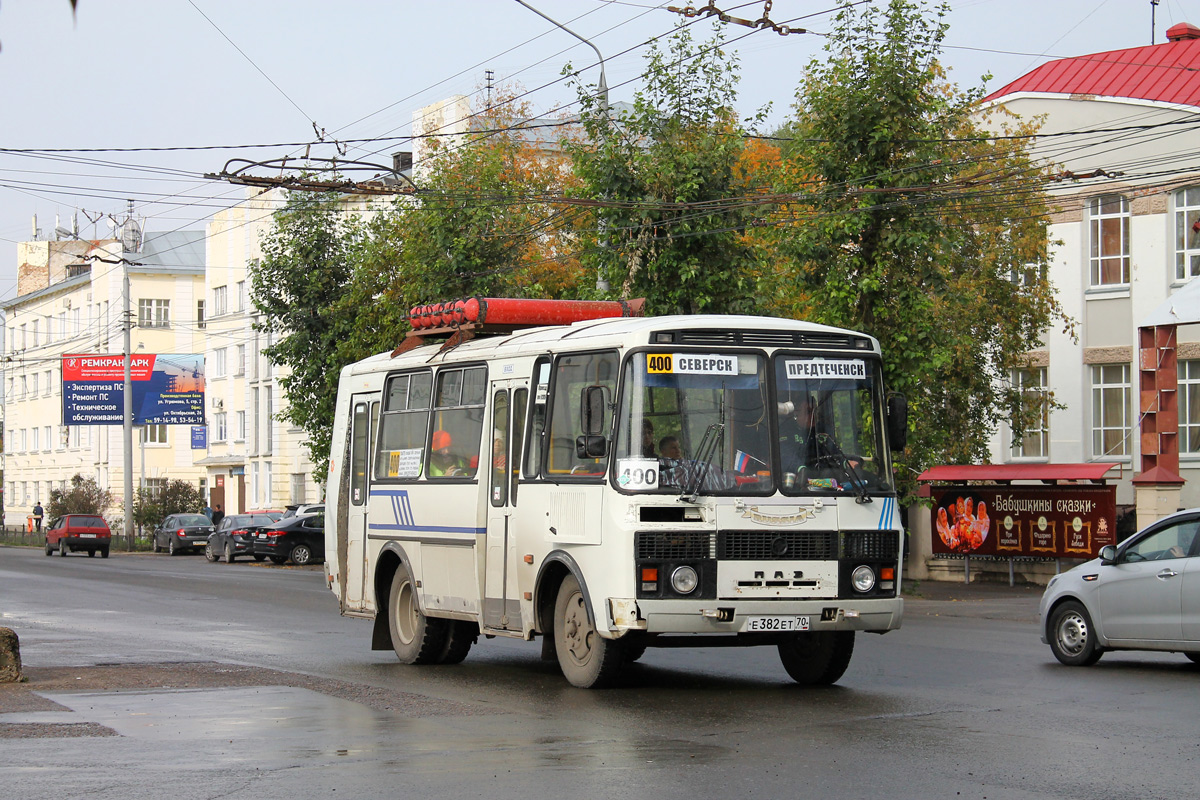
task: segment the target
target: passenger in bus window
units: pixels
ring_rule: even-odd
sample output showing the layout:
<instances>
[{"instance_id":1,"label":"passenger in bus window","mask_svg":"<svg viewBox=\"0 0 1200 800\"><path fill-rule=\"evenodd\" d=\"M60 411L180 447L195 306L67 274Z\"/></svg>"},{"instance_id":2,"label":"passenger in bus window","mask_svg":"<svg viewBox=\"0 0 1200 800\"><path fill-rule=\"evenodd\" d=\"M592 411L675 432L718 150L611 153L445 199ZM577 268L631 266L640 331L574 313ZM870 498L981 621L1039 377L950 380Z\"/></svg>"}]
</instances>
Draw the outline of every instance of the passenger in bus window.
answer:
<instances>
[{"instance_id":1,"label":"passenger in bus window","mask_svg":"<svg viewBox=\"0 0 1200 800\"><path fill-rule=\"evenodd\" d=\"M674 436L665 436L659 443L659 451L663 459L674 460L679 460L683 458L682 451L678 438Z\"/></svg>"},{"instance_id":2,"label":"passenger in bus window","mask_svg":"<svg viewBox=\"0 0 1200 800\"><path fill-rule=\"evenodd\" d=\"M451 453L452 439L448 431L438 429L433 435L431 444L432 454L431 452L429 473L431 477L450 477L464 475L466 468L466 461Z\"/></svg>"},{"instance_id":3,"label":"passenger in bus window","mask_svg":"<svg viewBox=\"0 0 1200 800\"><path fill-rule=\"evenodd\" d=\"M643 457L650 458L656 457L654 441L654 427L650 419L643 419L642 432L642 453Z\"/></svg>"},{"instance_id":4,"label":"passenger in bus window","mask_svg":"<svg viewBox=\"0 0 1200 800\"><path fill-rule=\"evenodd\" d=\"M498 435L495 437L493 445L493 468L499 471L504 471L506 467L506 458L504 437Z\"/></svg>"}]
</instances>

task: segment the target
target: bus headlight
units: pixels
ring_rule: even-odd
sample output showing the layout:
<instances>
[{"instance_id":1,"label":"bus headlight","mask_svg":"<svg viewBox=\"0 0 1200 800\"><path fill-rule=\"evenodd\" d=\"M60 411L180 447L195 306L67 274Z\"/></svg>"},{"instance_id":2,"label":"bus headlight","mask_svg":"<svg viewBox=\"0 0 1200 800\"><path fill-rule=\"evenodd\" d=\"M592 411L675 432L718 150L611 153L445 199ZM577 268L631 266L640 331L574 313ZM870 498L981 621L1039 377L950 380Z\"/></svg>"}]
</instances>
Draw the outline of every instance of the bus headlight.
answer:
<instances>
[{"instance_id":1,"label":"bus headlight","mask_svg":"<svg viewBox=\"0 0 1200 800\"><path fill-rule=\"evenodd\" d=\"M673 590L679 594L688 594L695 590L699 582L698 575L695 569L690 566L679 566L671 574L670 582Z\"/></svg>"},{"instance_id":2,"label":"bus headlight","mask_svg":"<svg viewBox=\"0 0 1200 800\"><path fill-rule=\"evenodd\" d=\"M865 593L870 591L874 588L876 581L876 577L874 571L870 566L862 565L855 568L851 575L851 583L856 592Z\"/></svg>"}]
</instances>

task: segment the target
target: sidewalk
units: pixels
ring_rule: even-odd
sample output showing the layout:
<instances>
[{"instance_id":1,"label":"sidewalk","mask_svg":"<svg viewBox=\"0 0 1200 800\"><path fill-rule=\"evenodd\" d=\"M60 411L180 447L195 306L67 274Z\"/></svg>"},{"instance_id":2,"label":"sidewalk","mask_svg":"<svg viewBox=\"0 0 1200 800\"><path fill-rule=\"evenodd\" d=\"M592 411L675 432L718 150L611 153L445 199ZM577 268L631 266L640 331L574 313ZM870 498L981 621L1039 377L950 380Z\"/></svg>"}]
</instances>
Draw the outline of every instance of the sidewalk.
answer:
<instances>
[{"instance_id":1,"label":"sidewalk","mask_svg":"<svg viewBox=\"0 0 1200 800\"><path fill-rule=\"evenodd\" d=\"M1036 621L1038 617L1038 606L1045 587L1037 584L1019 583L1010 587L1007 582L977 581L969 584L961 582L922 580L912 580L903 582L902 591L906 613L933 616L956 616L1003 619L1013 621Z\"/></svg>"}]
</instances>

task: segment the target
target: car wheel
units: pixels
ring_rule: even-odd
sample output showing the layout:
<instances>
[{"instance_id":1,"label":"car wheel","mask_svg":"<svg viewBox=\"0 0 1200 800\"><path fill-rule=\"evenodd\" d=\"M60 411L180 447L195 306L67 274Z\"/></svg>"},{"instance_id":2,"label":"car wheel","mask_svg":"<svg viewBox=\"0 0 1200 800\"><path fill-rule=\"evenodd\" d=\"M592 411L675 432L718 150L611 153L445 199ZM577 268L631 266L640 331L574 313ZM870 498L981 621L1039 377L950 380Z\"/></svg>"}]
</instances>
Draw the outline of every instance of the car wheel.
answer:
<instances>
[{"instance_id":1,"label":"car wheel","mask_svg":"<svg viewBox=\"0 0 1200 800\"><path fill-rule=\"evenodd\" d=\"M434 663L442 656L447 632L447 620L427 617L421 612L417 599L415 583L404 566L399 566L393 578L388 601L388 618L393 647L399 660L403 663L416 665Z\"/></svg>"},{"instance_id":2,"label":"car wheel","mask_svg":"<svg viewBox=\"0 0 1200 800\"><path fill-rule=\"evenodd\" d=\"M1096 663L1104 652L1096 645L1096 636L1089 613L1081 603L1074 601L1067 601L1058 606L1051 615L1048 634L1048 639L1053 653L1060 662L1069 666L1089 666Z\"/></svg>"},{"instance_id":3,"label":"car wheel","mask_svg":"<svg viewBox=\"0 0 1200 800\"><path fill-rule=\"evenodd\" d=\"M159 546L157 535L152 540L153 543L152 548L153 553L160 553L161 551L160 544Z\"/></svg>"},{"instance_id":4,"label":"car wheel","mask_svg":"<svg viewBox=\"0 0 1200 800\"><path fill-rule=\"evenodd\" d=\"M266 556L262 554L254 554L253 557L256 562L263 562L266 558Z\"/></svg>"},{"instance_id":5,"label":"car wheel","mask_svg":"<svg viewBox=\"0 0 1200 800\"><path fill-rule=\"evenodd\" d=\"M299 566L308 565L312 560L312 552L308 545L302 544L298 544L290 551L290 558L293 563Z\"/></svg>"},{"instance_id":6,"label":"car wheel","mask_svg":"<svg viewBox=\"0 0 1200 800\"><path fill-rule=\"evenodd\" d=\"M582 688L604 688L613 684L624 663L623 642L602 638L588 617L585 599L578 581L574 575L568 575L560 586L555 604L554 623L555 649L562 673L572 685Z\"/></svg>"},{"instance_id":7,"label":"car wheel","mask_svg":"<svg viewBox=\"0 0 1200 800\"><path fill-rule=\"evenodd\" d=\"M53 549L47 537L45 543L44 550L46 556L51 556L53 553Z\"/></svg>"},{"instance_id":8,"label":"car wheel","mask_svg":"<svg viewBox=\"0 0 1200 800\"><path fill-rule=\"evenodd\" d=\"M91 558L95 556L96 552L95 550L88 550L87 553L89 558Z\"/></svg>"},{"instance_id":9,"label":"car wheel","mask_svg":"<svg viewBox=\"0 0 1200 800\"><path fill-rule=\"evenodd\" d=\"M59 546L59 557L65 557L68 552L68 548L65 539L60 539Z\"/></svg>"},{"instance_id":10,"label":"car wheel","mask_svg":"<svg viewBox=\"0 0 1200 800\"><path fill-rule=\"evenodd\" d=\"M1196 664L1200 664L1200 652L1187 652L1183 654L1191 661Z\"/></svg>"},{"instance_id":11,"label":"car wheel","mask_svg":"<svg viewBox=\"0 0 1200 800\"><path fill-rule=\"evenodd\" d=\"M107 559L109 556L109 548L108 550L107 548L100 551L101 555L101 557Z\"/></svg>"},{"instance_id":12,"label":"car wheel","mask_svg":"<svg viewBox=\"0 0 1200 800\"><path fill-rule=\"evenodd\" d=\"M218 559L217 555L213 549L211 543L205 544L204 555L207 561L211 563L216 562Z\"/></svg>"},{"instance_id":13,"label":"car wheel","mask_svg":"<svg viewBox=\"0 0 1200 800\"><path fill-rule=\"evenodd\" d=\"M235 559L232 542L228 542L225 544L224 555L226 563L230 564L234 563Z\"/></svg>"},{"instance_id":14,"label":"car wheel","mask_svg":"<svg viewBox=\"0 0 1200 800\"><path fill-rule=\"evenodd\" d=\"M790 678L803 685L831 685L843 676L850 662L854 647L854 631L802 632L788 641L777 645L781 661Z\"/></svg>"},{"instance_id":15,"label":"car wheel","mask_svg":"<svg viewBox=\"0 0 1200 800\"><path fill-rule=\"evenodd\" d=\"M176 556L178 553L176 546L175 538L169 539L167 551L169 556Z\"/></svg>"},{"instance_id":16,"label":"car wheel","mask_svg":"<svg viewBox=\"0 0 1200 800\"><path fill-rule=\"evenodd\" d=\"M270 560L277 565L283 565L287 563L287 558L282 556L270 556Z\"/></svg>"}]
</instances>

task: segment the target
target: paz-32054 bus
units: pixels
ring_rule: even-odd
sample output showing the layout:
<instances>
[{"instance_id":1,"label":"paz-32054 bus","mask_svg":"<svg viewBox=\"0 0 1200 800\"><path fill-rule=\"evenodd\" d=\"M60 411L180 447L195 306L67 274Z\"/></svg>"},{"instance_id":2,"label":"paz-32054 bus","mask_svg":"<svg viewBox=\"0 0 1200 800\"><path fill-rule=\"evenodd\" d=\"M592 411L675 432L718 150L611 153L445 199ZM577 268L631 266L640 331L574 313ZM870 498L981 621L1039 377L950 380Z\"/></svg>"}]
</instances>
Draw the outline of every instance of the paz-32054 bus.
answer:
<instances>
[{"instance_id":1,"label":"paz-32054 bus","mask_svg":"<svg viewBox=\"0 0 1200 800\"><path fill-rule=\"evenodd\" d=\"M787 674L802 684L828 684L843 676L858 631L884 633L900 626L902 535L889 451L903 445L906 408L902 397L885 394L878 342L860 333L797 321L745 316L628 317L628 304L471 299L439 313L417 308L407 345L351 365L341 371L329 474L326 578L344 614L374 619L373 649L393 649L405 664L460 663L480 635L542 640L543 657L556 658L569 682L579 687L604 687L649 647L776 645Z\"/></svg>"}]
</instances>

